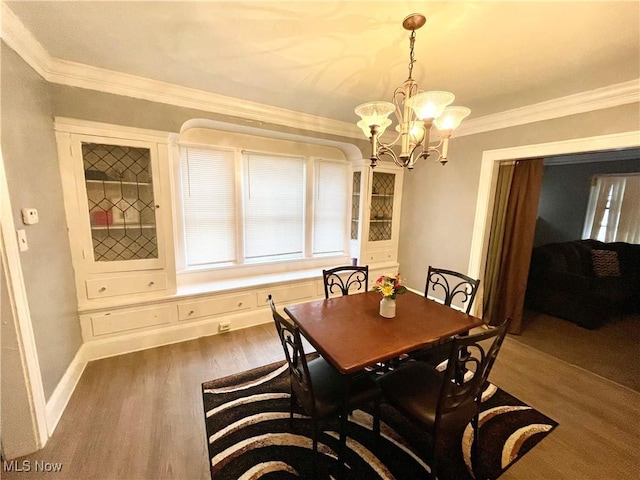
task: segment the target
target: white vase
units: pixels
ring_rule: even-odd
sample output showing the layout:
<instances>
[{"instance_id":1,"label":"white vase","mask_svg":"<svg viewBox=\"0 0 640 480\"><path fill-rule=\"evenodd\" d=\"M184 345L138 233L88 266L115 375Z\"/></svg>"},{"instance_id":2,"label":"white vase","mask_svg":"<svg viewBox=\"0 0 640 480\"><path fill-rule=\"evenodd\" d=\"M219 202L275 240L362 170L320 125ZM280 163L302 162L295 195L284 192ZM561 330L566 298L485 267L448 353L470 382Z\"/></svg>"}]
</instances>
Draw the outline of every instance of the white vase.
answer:
<instances>
[{"instance_id":1,"label":"white vase","mask_svg":"<svg viewBox=\"0 0 640 480\"><path fill-rule=\"evenodd\" d=\"M396 300L389 297L383 297L380 303L380 316L387 318L394 318L396 313Z\"/></svg>"}]
</instances>

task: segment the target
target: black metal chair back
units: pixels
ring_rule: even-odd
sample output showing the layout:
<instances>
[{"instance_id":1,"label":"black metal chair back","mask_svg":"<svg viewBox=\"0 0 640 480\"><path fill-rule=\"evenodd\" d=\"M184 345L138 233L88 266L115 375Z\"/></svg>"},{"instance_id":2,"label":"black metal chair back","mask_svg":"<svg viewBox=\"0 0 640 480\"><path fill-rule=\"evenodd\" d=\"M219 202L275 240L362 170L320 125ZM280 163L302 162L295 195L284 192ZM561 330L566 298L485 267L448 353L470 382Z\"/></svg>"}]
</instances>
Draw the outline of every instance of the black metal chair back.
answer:
<instances>
[{"instance_id":1,"label":"black metal chair back","mask_svg":"<svg viewBox=\"0 0 640 480\"><path fill-rule=\"evenodd\" d=\"M506 319L499 327L491 327L488 331L471 335L455 336L451 342L451 348L436 411L434 430L438 429L441 422L448 419L447 424L457 423L461 426L466 425L472 418L478 414L482 392L507 332L510 319ZM449 417L457 418L459 422L451 421ZM465 416L465 412L475 412L469 416ZM488 346L481 343L491 340Z\"/></svg>"},{"instance_id":2,"label":"black metal chair back","mask_svg":"<svg viewBox=\"0 0 640 480\"><path fill-rule=\"evenodd\" d=\"M364 266L342 266L329 269L323 270L323 277L325 296L326 300L333 294L340 292L343 296L347 295L351 292L364 292L368 291L368 265Z\"/></svg>"},{"instance_id":3,"label":"black metal chair back","mask_svg":"<svg viewBox=\"0 0 640 480\"><path fill-rule=\"evenodd\" d=\"M315 401L312 383L301 335L298 326L283 317L276 309L275 304L271 295L269 295L268 299L272 314L276 327L285 355L289 368L291 387L296 399L301 403L303 408L308 414L313 415L315 411Z\"/></svg>"},{"instance_id":4,"label":"black metal chair back","mask_svg":"<svg viewBox=\"0 0 640 480\"><path fill-rule=\"evenodd\" d=\"M439 294L443 295L442 301L446 306L458 305L469 315L480 283L480 279L474 279L466 275L454 271L437 268L429 266L427 276L425 291L425 297L429 297L429 293Z\"/></svg>"},{"instance_id":5,"label":"black metal chair back","mask_svg":"<svg viewBox=\"0 0 640 480\"><path fill-rule=\"evenodd\" d=\"M472 464L477 465L479 449L479 414L483 391L508 329L510 318L501 325L477 334L455 336L445 346L449 352L446 370L442 372L426 362L420 361L405 362L397 368L380 377L378 381L388 402L428 433L431 438L431 477L436 480L438 463L437 454L439 439L443 434L452 435L460 434L471 420L474 436L472 447Z\"/></svg>"}]
</instances>

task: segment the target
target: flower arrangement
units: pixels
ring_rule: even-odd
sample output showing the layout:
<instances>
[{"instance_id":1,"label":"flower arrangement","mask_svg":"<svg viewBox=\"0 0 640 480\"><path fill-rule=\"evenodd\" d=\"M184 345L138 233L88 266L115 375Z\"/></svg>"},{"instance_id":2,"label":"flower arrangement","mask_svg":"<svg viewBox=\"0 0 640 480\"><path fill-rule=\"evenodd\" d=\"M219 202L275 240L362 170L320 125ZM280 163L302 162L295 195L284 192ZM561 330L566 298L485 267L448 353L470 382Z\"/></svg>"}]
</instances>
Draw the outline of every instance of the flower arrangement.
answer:
<instances>
[{"instance_id":1,"label":"flower arrangement","mask_svg":"<svg viewBox=\"0 0 640 480\"><path fill-rule=\"evenodd\" d=\"M381 276L377 279L375 284L372 288L373 292L374 291L380 292L385 298L395 299L396 295L403 294L408 290L402 284L402 279L399 273L395 277L387 276Z\"/></svg>"}]
</instances>

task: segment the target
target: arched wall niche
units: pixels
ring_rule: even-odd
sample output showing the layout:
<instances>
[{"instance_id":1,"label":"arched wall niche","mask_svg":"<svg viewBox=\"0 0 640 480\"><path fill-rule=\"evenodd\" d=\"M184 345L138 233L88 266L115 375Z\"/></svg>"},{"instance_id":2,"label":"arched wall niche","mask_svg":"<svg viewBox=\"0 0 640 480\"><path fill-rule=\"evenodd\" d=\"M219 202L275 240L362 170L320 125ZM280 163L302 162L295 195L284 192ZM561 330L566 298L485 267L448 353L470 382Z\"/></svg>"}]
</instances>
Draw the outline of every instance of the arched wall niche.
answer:
<instances>
[{"instance_id":1,"label":"arched wall niche","mask_svg":"<svg viewBox=\"0 0 640 480\"><path fill-rule=\"evenodd\" d=\"M273 131L254 127L227 123L214 120L199 118L187 120L182 126L178 135L173 136L174 141L182 143L202 145L212 145L232 148L241 145L243 149L252 149L277 153L296 154L336 160L354 161L363 159L361 150L355 144L328 139L310 137L297 134Z\"/></svg>"}]
</instances>

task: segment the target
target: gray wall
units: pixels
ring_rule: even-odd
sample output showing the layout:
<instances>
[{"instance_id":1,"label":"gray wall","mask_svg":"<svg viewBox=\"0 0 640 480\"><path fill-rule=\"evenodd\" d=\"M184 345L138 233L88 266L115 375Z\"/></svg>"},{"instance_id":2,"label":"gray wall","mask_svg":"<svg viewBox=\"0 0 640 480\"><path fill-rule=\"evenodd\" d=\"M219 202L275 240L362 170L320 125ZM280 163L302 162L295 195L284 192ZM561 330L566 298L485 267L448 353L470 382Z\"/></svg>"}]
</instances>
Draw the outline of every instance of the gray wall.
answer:
<instances>
[{"instance_id":1,"label":"gray wall","mask_svg":"<svg viewBox=\"0 0 640 480\"><path fill-rule=\"evenodd\" d=\"M43 382L45 397L50 397L82 343L77 310L77 299L63 203L63 198L47 83L39 76L12 50L1 43L1 96L2 150L15 225L26 230L29 250L21 253L21 262ZM37 208L41 222L34 225L23 225L20 211L22 207Z\"/></svg>"},{"instance_id":2,"label":"gray wall","mask_svg":"<svg viewBox=\"0 0 640 480\"><path fill-rule=\"evenodd\" d=\"M581 238L590 192L591 179L594 174L609 173L621 173L640 172L640 157L633 159L560 165L549 165L544 167L543 179L534 242L534 246L544 245L548 243L569 241Z\"/></svg>"},{"instance_id":3,"label":"gray wall","mask_svg":"<svg viewBox=\"0 0 640 480\"><path fill-rule=\"evenodd\" d=\"M409 287L424 290L427 266L432 265L464 272L468 271L482 156L483 151L638 130L640 123L640 104L636 103L607 109L473 135L452 139L449 154L449 162L443 167L432 161L422 162L405 174L401 220L399 258L401 271Z\"/></svg>"},{"instance_id":4,"label":"gray wall","mask_svg":"<svg viewBox=\"0 0 640 480\"><path fill-rule=\"evenodd\" d=\"M99 92L47 83L12 50L1 42L2 94L2 148L16 227L27 230L29 250L21 254L21 258L45 394L48 400L82 343L77 311L77 300L66 223L53 123L53 117L61 116L178 133L184 121L195 118L204 118L242 125L354 144L361 149L367 150L368 141L354 141L350 138L272 125L185 108ZM39 210L40 223L29 226L22 225L20 210L23 206Z\"/></svg>"}]
</instances>

